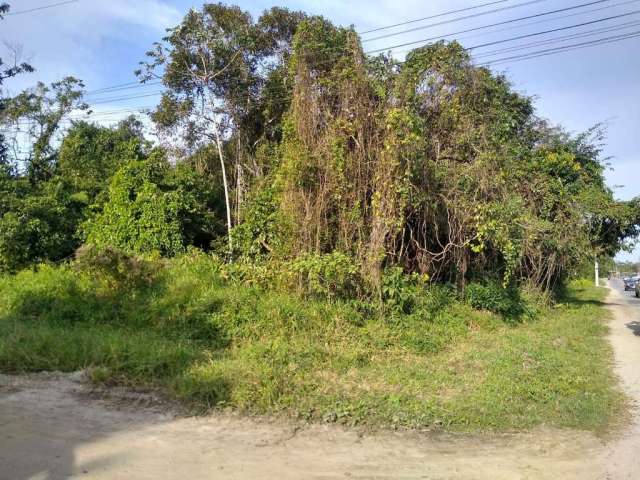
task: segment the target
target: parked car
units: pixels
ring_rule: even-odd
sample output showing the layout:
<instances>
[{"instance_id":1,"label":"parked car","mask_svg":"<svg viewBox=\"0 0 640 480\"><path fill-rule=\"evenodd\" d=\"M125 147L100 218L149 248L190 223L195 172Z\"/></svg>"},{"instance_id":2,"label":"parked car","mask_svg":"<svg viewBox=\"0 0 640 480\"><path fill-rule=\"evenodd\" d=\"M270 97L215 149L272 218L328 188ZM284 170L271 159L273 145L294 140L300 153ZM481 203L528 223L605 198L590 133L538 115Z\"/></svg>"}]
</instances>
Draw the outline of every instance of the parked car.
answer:
<instances>
[{"instance_id":1,"label":"parked car","mask_svg":"<svg viewBox=\"0 0 640 480\"><path fill-rule=\"evenodd\" d=\"M624 290L627 291L635 291L636 289L637 284L639 283L640 277L636 276L631 277L623 278L624 286Z\"/></svg>"}]
</instances>

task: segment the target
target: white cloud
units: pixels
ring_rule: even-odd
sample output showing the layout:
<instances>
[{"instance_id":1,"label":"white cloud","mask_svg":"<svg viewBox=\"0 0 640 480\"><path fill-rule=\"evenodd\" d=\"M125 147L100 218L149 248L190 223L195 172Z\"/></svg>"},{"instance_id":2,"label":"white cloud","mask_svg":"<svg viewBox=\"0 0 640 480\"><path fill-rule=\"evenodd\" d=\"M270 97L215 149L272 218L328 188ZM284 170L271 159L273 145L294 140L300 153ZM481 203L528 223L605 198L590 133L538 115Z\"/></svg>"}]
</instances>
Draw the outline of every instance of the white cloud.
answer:
<instances>
[{"instance_id":1,"label":"white cloud","mask_svg":"<svg viewBox=\"0 0 640 480\"><path fill-rule=\"evenodd\" d=\"M79 2L41 11L6 17L0 24L0 39L23 46L26 58L37 68L36 75L20 77L11 85L14 89L33 84L36 79L49 82L69 74L85 79L91 85L104 85L107 77L112 77L116 62L123 62L117 73L124 71L131 72L135 67L135 61L125 57L132 48L143 53L151 42L161 38L165 29L178 23L183 15L165 0L80 0Z\"/></svg>"},{"instance_id":2,"label":"white cloud","mask_svg":"<svg viewBox=\"0 0 640 480\"><path fill-rule=\"evenodd\" d=\"M172 6L162 1L156 0L110 0L112 1L95 2L99 4L88 9L102 15L106 18L108 18L149 29L163 32L165 28L170 27L178 23L182 16L178 10Z\"/></svg>"}]
</instances>

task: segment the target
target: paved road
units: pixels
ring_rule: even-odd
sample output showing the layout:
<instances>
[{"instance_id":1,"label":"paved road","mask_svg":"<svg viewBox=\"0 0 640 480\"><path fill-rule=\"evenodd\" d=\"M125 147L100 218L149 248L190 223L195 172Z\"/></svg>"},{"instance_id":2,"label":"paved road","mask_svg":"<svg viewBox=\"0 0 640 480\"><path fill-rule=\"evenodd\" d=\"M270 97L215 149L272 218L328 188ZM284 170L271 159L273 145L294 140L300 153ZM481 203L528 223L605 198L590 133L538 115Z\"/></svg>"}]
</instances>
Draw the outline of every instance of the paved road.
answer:
<instances>
[{"instance_id":1,"label":"paved road","mask_svg":"<svg viewBox=\"0 0 640 480\"><path fill-rule=\"evenodd\" d=\"M640 480L640 414L639 410L640 402L640 299L636 298L634 292L625 292L621 280L613 280L608 283L611 290L607 300L613 312L613 317L610 323L610 333L609 338L612 344L615 358L615 369L621 381L621 385L630 400L631 414L628 427L622 432L621 438L612 442L606 446L605 461L606 479Z\"/></svg>"},{"instance_id":2,"label":"paved road","mask_svg":"<svg viewBox=\"0 0 640 480\"><path fill-rule=\"evenodd\" d=\"M355 432L333 427L317 426L297 430L293 425L260 423L231 417L180 418L145 397L118 392L109 398L97 397L78 375L40 374L22 377L0 376L0 480L52 480L73 479L110 480L291 479L447 479L535 480L542 479L610 480L640 479L640 426L635 413L621 436L607 443L588 433L563 430L539 430L525 434L493 436L466 436L393 433L360 436ZM616 357L616 369L628 394L640 402L640 300L619 290L619 283L615 283L607 301L614 314L610 337Z\"/></svg>"}]
</instances>

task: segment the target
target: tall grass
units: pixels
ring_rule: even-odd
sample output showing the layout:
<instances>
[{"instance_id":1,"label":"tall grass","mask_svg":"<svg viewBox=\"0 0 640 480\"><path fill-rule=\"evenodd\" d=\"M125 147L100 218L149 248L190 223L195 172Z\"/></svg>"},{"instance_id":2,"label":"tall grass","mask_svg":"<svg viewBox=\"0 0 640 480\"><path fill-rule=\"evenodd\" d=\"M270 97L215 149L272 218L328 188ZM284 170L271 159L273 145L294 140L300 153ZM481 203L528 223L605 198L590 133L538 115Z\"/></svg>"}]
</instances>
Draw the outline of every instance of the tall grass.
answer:
<instances>
[{"instance_id":1,"label":"tall grass","mask_svg":"<svg viewBox=\"0 0 640 480\"><path fill-rule=\"evenodd\" d=\"M606 425L621 403L609 365L611 353L604 337L606 313L598 303L603 291L585 287L570 289L564 306L543 308L537 317L514 324L492 313L475 310L439 289L426 290L419 311L379 315L358 302L304 298L294 294L249 286L229 276L214 258L203 255L190 255L157 264L151 281L120 286L102 278L99 273L71 268L42 266L36 270L0 278L0 370L15 373L44 370L72 371L89 367L95 381L157 387L200 410L223 406L254 414L282 413L312 420L392 426L438 426L464 430L525 428L541 424L597 429Z\"/></svg>"}]
</instances>

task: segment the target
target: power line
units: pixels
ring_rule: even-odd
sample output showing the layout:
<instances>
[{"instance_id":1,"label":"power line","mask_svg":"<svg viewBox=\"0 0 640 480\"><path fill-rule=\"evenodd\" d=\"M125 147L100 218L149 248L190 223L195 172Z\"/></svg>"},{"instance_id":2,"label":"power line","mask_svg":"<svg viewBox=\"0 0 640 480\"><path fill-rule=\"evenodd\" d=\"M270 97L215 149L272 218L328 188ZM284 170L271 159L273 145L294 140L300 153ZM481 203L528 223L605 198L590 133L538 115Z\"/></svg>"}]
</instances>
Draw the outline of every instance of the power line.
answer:
<instances>
[{"instance_id":1,"label":"power line","mask_svg":"<svg viewBox=\"0 0 640 480\"><path fill-rule=\"evenodd\" d=\"M489 42L464 49L468 51L480 48L513 41L556 32L580 27L614 19L621 18L640 13L640 9L627 13L603 18L581 23L553 29L521 35L501 40Z\"/></svg>"},{"instance_id":2,"label":"power line","mask_svg":"<svg viewBox=\"0 0 640 480\"><path fill-rule=\"evenodd\" d=\"M461 37L456 37L456 40L478 37L481 37L487 35L520 29L530 26L556 21L562 19L580 16L604 10L611 10L617 7L639 2L640 0L628 0L626 1L597 8L555 17L538 20L533 22L529 22L521 25L517 25L505 28L493 30L488 32L483 32L470 35L465 35ZM401 50L397 50L393 53L405 53L411 51L411 49L405 49ZM441 36L440 38L444 38L455 34Z\"/></svg>"},{"instance_id":3,"label":"power line","mask_svg":"<svg viewBox=\"0 0 640 480\"><path fill-rule=\"evenodd\" d=\"M612 9L617 7L639 2L640 0L628 0L626 1L602 7L587 10L580 12L549 18L501 29L471 35L467 35L460 38L470 38L509 31L539 24L593 13L607 9ZM85 96L99 95L119 91L123 91L154 86L162 84L162 81L157 81L142 83L138 81L132 81L113 85L85 92ZM438 37L434 37L429 40L441 39L456 35L461 32L446 34ZM402 53L410 51L410 49L406 49L395 52ZM380 27L378 30L384 29L389 27ZM389 50L395 50L394 46L389 48ZM509 0L500 0L504 2ZM469 7L473 9L478 7ZM454 13L458 11L447 12ZM489 5L488 3L481 6ZM444 13L438 15L446 15Z\"/></svg>"},{"instance_id":4,"label":"power line","mask_svg":"<svg viewBox=\"0 0 640 480\"><path fill-rule=\"evenodd\" d=\"M640 13L640 9L631 12L567 26L518 36L485 43L465 48L466 52L489 46L501 44L532 37L594 24L614 19L621 18ZM605 29L595 30L553 39L549 39L541 42L534 42L528 46L537 46L586 36L631 26L637 24L637 22L627 22L627 23L604 28ZM150 94L138 95L129 95L101 100L91 104L110 103L159 95L163 93L161 90ZM525 46L517 46L506 50L516 50L526 48ZM285 95L280 99L286 101L290 99ZM501 50L496 53L506 53ZM560 49L566 47L556 47ZM485 56L489 55L485 52ZM525 56L529 54L522 54Z\"/></svg>"},{"instance_id":5,"label":"power line","mask_svg":"<svg viewBox=\"0 0 640 480\"><path fill-rule=\"evenodd\" d=\"M520 61L542 57L595 46L603 45L640 37L640 30L624 34L607 37L585 42L578 43L559 47L555 47L513 56L505 57L482 63L481 66L488 66L509 61ZM145 110L152 107L140 107L136 109L113 110L108 112L112 114L120 113L137 112L141 113ZM280 101L289 101L289 97L280 97ZM70 121L76 119L82 119L82 116L67 120ZM99 112L94 115L99 115L102 113L107 114L107 112ZM98 120L109 121L105 117ZM92 120L91 116L88 116L87 120ZM21 126L20 121L16 126Z\"/></svg>"},{"instance_id":6,"label":"power line","mask_svg":"<svg viewBox=\"0 0 640 480\"><path fill-rule=\"evenodd\" d=\"M508 6L482 12L476 14L459 17L413 28L381 35L374 37L362 40L363 43L391 37L426 29L447 24L454 23L470 19L474 19L481 16L485 16L490 14L513 9L540 3L547 0L531 0L526 2L515 5ZM610 1L608 0L599 0L602 1Z\"/></svg>"},{"instance_id":7,"label":"power line","mask_svg":"<svg viewBox=\"0 0 640 480\"><path fill-rule=\"evenodd\" d=\"M489 66L498 63L502 63L506 61L518 61L536 58L564 52L576 50L584 48L612 43L629 39L640 37L640 31L631 32L631 33L608 37L587 42L541 50L536 52L497 59L483 63L482 66Z\"/></svg>"},{"instance_id":8,"label":"power line","mask_svg":"<svg viewBox=\"0 0 640 480\"><path fill-rule=\"evenodd\" d=\"M489 28L495 26L527 19L574 9L594 4L603 3L611 0L598 0L595 1L561 9L551 11L498 23L474 28L408 43L364 52L368 54L394 49L412 44L426 42L478 30ZM148 86L161 85L161 81L142 83L134 81L105 87L98 89L86 92L88 96L140 88L144 88ZM602 8L565 16L562 16L557 19L594 12L602 9ZM454 13L459 11L455 11L447 12L430 17L424 18L430 18ZM618 6L639 1L640 0L632 0L614 5ZM489 2L489 3L473 7L469 7L469 9L490 5L499 2ZM423 19L417 19L405 22L403 24L419 21ZM395 26L395 25L387 27L381 27L374 30L381 30ZM532 25L541 22L532 22L523 26ZM525 4L519 4L508 8L520 6ZM533 2L526 2L527 5ZM504 28L502 31L509 30ZM504 2L509 0L500 0ZM514 28L519 28L522 26L518 26ZM544 0L535 0L538 1L546 1Z\"/></svg>"},{"instance_id":9,"label":"power line","mask_svg":"<svg viewBox=\"0 0 640 480\"><path fill-rule=\"evenodd\" d=\"M56 7L70 4L78 2L80 0L68 0L66 1L60 2L46 5L29 9L13 12L6 13L5 16L17 15L35 12Z\"/></svg>"},{"instance_id":10,"label":"power line","mask_svg":"<svg viewBox=\"0 0 640 480\"><path fill-rule=\"evenodd\" d=\"M640 12L639 10L623 14L599 19L591 21L544 31L527 34L474 46L467 49L470 50L513 41L525 38L532 37L592 24L632 15ZM480 56L485 56L514 51L537 46L545 45L600 33L618 28L628 28L629 24L633 24L633 22L627 22L629 23L603 29L566 36L509 48L486 53ZM145 84L141 84L137 82L129 82L92 91L89 93L96 94L107 93L159 84L162 82L152 82ZM140 95L127 95L111 98L102 99L91 104L113 103L133 99L149 97L160 95L163 91L159 91L148 94ZM548 51L535 52L498 60L506 61L517 58L521 58L526 59L530 55L545 53L549 54L555 51L561 52L572 46L562 46ZM598 3L603 3L609 0L601 0L581 5L590 5ZM639 0L632 0L616 4L621 5L627 3L632 3ZM601 40L597 40L593 42L585 42L586 47L592 44ZM566 11L567 9L560 9L553 12ZM568 9L574 9L580 6L568 7ZM397 46L391 46L389 49L397 48ZM288 97L283 99L288 101ZM505 23L501 22L497 25Z\"/></svg>"},{"instance_id":11,"label":"power line","mask_svg":"<svg viewBox=\"0 0 640 480\"><path fill-rule=\"evenodd\" d=\"M159 91L148 94L123 96L111 98L103 99L102 100L88 103L91 105L119 102L125 100L133 99L150 97L159 95L163 93L163 91Z\"/></svg>"},{"instance_id":12,"label":"power line","mask_svg":"<svg viewBox=\"0 0 640 480\"><path fill-rule=\"evenodd\" d=\"M162 82L158 81L142 83L137 81L116 85L110 86L99 89L94 90L85 92L86 95L97 95L119 91L128 90L138 88L153 86L162 84Z\"/></svg>"},{"instance_id":13,"label":"power line","mask_svg":"<svg viewBox=\"0 0 640 480\"><path fill-rule=\"evenodd\" d=\"M391 49L413 45L423 43L442 38L480 30L530 19L576 9L591 5L604 3L612 0L596 0L594 1L569 7L544 12L527 16L517 18L472 28L444 35L436 36L424 39L404 43L391 47L374 49L366 52L364 52L369 54L383 52Z\"/></svg>"},{"instance_id":14,"label":"power line","mask_svg":"<svg viewBox=\"0 0 640 480\"><path fill-rule=\"evenodd\" d=\"M482 53L473 57L476 59L494 55L504 53L540 46L562 42L578 38L582 38L592 36L597 34L604 33L637 26L640 25L640 21L633 21L622 24L593 30L581 33L573 34L541 41L532 42L512 47L504 48Z\"/></svg>"},{"instance_id":15,"label":"power line","mask_svg":"<svg viewBox=\"0 0 640 480\"><path fill-rule=\"evenodd\" d=\"M475 6L444 12L437 14L429 16L411 20L406 21L394 24L363 31L357 33L361 35L389 29L404 25L415 23L422 21L441 17L485 7L501 3L504 3L509 0L497 0L499 1L494 1Z\"/></svg>"},{"instance_id":16,"label":"power line","mask_svg":"<svg viewBox=\"0 0 640 480\"><path fill-rule=\"evenodd\" d=\"M444 12L434 15L386 26L380 27L366 31L358 32L361 35L373 32L387 29L407 24L414 23L425 20L454 14L472 10L509 1L510 0L497 0L470 7ZM134 81L105 87L84 93L87 95L99 94L107 92L132 89L144 87L148 85L157 85L163 83L160 81L156 82L142 83ZM493 10L487 12L483 12L482 15L493 13L504 10L541 2L547 0L530 0L530 1L520 4ZM449 20L452 21L461 21L463 18ZM603 1L610 1L608 0L600 0ZM72 3L70 2L62 2L65 3Z\"/></svg>"}]
</instances>

